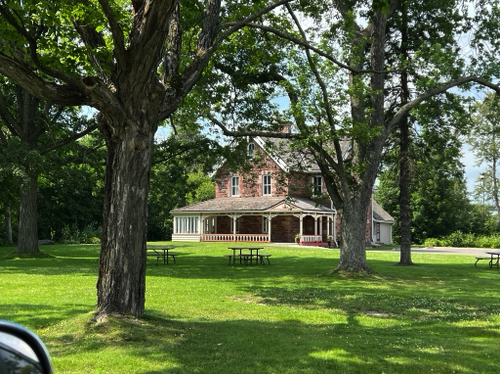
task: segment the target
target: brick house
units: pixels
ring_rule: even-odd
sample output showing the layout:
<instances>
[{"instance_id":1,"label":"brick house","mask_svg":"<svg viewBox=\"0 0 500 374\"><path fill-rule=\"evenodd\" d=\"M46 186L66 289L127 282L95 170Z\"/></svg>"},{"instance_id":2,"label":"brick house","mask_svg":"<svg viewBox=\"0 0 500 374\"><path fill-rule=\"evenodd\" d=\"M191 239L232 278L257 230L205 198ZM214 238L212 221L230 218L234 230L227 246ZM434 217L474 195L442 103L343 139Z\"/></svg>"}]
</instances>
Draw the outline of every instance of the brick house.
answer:
<instances>
[{"instance_id":1,"label":"brick house","mask_svg":"<svg viewBox=\"0 0 500 374\"><path fill-rule=\"evenodd\" d=\"M287 143L275 138L267 139L256 137L249 142L248 148L249 156L255 160L251 171L244 174L232 172L226 165L222 165L215 174L215 198L172 210L174 224L172 237L172 241L227 241L250 242L294 242L297 236L301 244L311 244L318 245L326 243L328 238L332 238L335 245L340 239L337 213L329 198L325 198L326 187L318 167L308 161L304 155L292 154L281 147ZM368 221L366 233L367 243L391 244L393 218L374 201L368 211ZM293 158L295 163L298 158L302 166L301 171L287 176L289 161ZM347 151L348 143L345 141L343 152Z\"/></svg>"}]
</instances>

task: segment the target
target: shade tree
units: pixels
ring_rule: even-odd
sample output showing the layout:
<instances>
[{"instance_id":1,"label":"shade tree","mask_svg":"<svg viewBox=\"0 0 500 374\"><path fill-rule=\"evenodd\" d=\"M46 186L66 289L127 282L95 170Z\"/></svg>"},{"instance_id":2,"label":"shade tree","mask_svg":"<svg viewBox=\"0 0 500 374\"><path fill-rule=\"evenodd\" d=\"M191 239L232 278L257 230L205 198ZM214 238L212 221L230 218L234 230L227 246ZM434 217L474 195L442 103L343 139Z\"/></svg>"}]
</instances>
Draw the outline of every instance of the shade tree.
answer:
<instances>
[{"instance_id":1,"label":"shade tree","mask_svg":"<svg viewBox=\"0 0 500 374\"><path fill-rule=\"evenodd\" d=\"M39 175L50 168L52 164L47 155L56 149L88 134L96 129L95 121L80 118L78 114L74 109L68 110L54 105L46 104L23 88L8 81L4 80L0 90L0 153L5 162L15 168L20 185L20 193L19 220L16 253L38 253L37 195Z\"/></svg>"},{"instance_id":2,"label":"shade tree","mask_svg":"<svg viewBox=\"0 0 500 374\"><path fill-rule=\"evenodd\" d=\"M140 316L144 313L145 291L147 200L154 136L159 124L173 114L202 75L218 46L249 22L290 0L242 2L214 0L181 2L177 0L140 0L126 1L90 0L82 2L22 1L0 0L0 74L5 75L42 100L62 106L90 106L98 111L98 126L105 139L107 152L104 193L103 228L97 289L97 320L111 314Z\"/></svg>"}]
</instances>

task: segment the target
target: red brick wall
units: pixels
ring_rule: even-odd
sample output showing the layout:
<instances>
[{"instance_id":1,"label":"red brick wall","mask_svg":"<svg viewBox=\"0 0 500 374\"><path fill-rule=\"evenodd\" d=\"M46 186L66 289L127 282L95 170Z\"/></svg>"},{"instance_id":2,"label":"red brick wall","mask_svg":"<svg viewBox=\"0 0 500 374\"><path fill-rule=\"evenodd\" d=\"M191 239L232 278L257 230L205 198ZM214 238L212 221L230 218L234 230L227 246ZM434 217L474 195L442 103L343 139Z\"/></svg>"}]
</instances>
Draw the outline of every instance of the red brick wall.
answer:
<instances>
[{"instance_id":1,"label":"red brick wall","mask_svg":"<svg viewBox=\"0 0 500 374\"><path fill-rule=\"evenodd\" d=\"M296 234L300 232L299 223L299 218L292 216L275 216L271 221L271 242L288 242L293 243Z\"/></svg>"},{"instance_id":2,"label":"red brick wall","mask_svg":"<svg viewBox=\"0 0 500 374\"><path fill-rule=\"evenodd\" d=\"M216 233L232 233L232 219L228 216L218 216L217 219L217 224Z\"/></svg>"},{"instance_id":3,"label":"red brick wall","mask_svg":"<svg viewBox=\"0 0 500 374\"><path fill-rule=\"evenodd\" d=\"M260 216L241 216L238 221L239 229L239 233L244 234L258 234L262 233L262 217Z\"/></svg>"},{"instance_id":4,"label":"red brick wall","mask_svg":"<svg viewBox=\"0 0 500 374\"><path fill-rule=\"evenodd\" d=\"M280 168L270 157L263 153L262 149L255 143L255 155L260 159L256 163L251 172L245 174L237 172L232 172L224 165L218 170L215 176L216 181L215 194L215 198L224 198L231 197L230 192L230 186L231 176L235 175L239 175L239 197L258 197L262 196L262 175L267 174L271 174L271 196L275 197L280 196L286 196L288 190L287 186L282 185L279 181L282 172Z\"/></svg>"}]
</instances>

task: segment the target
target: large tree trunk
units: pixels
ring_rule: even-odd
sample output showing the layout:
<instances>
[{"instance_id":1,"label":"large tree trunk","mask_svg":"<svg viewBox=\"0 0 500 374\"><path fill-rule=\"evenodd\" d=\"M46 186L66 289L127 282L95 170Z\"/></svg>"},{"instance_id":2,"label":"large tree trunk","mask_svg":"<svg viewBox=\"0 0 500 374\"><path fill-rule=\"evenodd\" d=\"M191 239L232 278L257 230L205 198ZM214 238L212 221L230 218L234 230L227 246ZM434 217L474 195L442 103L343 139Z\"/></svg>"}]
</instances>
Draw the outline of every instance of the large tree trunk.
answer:
<instances>
[{"instance_id":1,"label":"large tree trunk","mask_svg":"<svg viewBox=\"0 0 500 374\"><path fill-rule=\"evenodd\" d=\"M38 174L33 172L28 174L26 181L21 187L20 200L19 222L18 239L17 252L26 253L36 253L40 252L38 248L38 237L37 214L37 184Z\"/></svg>"},{"instance_id":2,"label":"large tree trunk","mask_svg":"<svg viewBox=\"0 0 500 374\"><path fill-rule=\"evenodd\" d=\"M401 120L399 124L400 132L400 177L399 186L400 192L399 196L400 212L400 260L399 265L413 265L411 258L411 225L410 202L410 161L409 148L410 144L409 129L409 117L407 113ZM407 4L404 2L402 13L403 20L401 34L401 54L406 61L409 61L408 51L407 8ZM401 106L406 105L410 99L410 91L408 85L408 72L404 69L401 73L401 85L402 89L401 96Z\"/></svg>"},{"instance_id":3,"label":"large tree trunk","mask_svg":"<svg viewBox=\"0 0 500 374\"><path fill-rule=\"evenodd\" d=\"M366 261L366 235L367 214L364 210L344 209L338 213L340 213L341 223L341 234L340 257L336 270L342 270L350 272L372 272Z\"/></svg>"},{"instance_id":4,"label":"large tree trunk","mask_svg":"<svg viewBox=\"0 0 500 374\"><path fill-rule=\"evenodd\" d=\"M409 139L407 118L400 124L400 181L399 185L400 191L399 195L400 213L400 232L401 236L400 251L400 260L399 265L413 265L411 258L411 228L410 205L410 188L409 190L410 178Z\"/></svg>"},{"instance_id":5,"label":"large tree trunk","mask_svg":"<svg viewBox=\"0 0 500 374\"><path fill-rule=\"evenodd\" d=\"M111 314L123 315L142 316L144 311L145 295L146 247L147 223L147 200L149 189L149 179L153 139L156 125L142 126L139 132L138 126L129 122L118 136L111 133L106 125L101 126L107 142L108 152L106 171L104 215L103 220L104 224L102 236L98 282L97 284L98 305L97 321Z\"/></svg>"}]
</instances>

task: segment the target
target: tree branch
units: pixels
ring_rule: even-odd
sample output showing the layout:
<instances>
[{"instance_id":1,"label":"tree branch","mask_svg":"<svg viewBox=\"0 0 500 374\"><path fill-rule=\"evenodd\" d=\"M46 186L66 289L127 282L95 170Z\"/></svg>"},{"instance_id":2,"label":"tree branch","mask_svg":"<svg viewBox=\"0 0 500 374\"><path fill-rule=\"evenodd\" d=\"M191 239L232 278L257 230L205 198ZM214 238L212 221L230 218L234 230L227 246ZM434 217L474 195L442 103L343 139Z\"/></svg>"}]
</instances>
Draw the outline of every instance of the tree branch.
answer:
<instances>
[{"instance_id":1,"label":"tree branch","mask_svg":"<svg viewBox=\"0 0 500 374\"><path fill-rule=\"evenodd\" d=\"M115 17L113 12L107 0L99 0L99 4L101 5L101 8L108 21L112 35L114 44L114 48L113 53L118 65L125 71L126 58L125 57L125 45L123 32Z\"/></svg>"},{"instance_id":2,"label":"tree branch","mask_svg":"<svg viewBox=\"0 0 500 374\"><path fill-rule=\"evenodd\" d=\"M5 1L2 0L0 4L0 12L11 25L15 28L17 32L25 38L28 43L30 54L31 60L40 71L50 76L58 79L62 81L75 86L79 86L80 84L79 80L70 76L59 70L51 69L41 63L38 57L38 48L36 39L31 36L27 30L23 26L18 23L6 4L5 6Z\"/></svg>"},{"instance_id":3,"label":"tree branch","mask_svg":"<svg viewBox=\"0 0 500 374\"><path fill-rule=\"evenodd\" d=\"M449 89L469 82L474 82L492 89L498 94L500 95L500 85L492 83L492 82L483 78L476 76L468 76L452 80L439 86L425 92L420 95L400 108L386 126L386 127L389 132L392 131L404 115L405 116L412 109L424 101L432 97L443 93Z\"/></svg>"},{"instance_id":4,"label":"tree branch","mask_svg":"<svg viewBox=\"0 0 500 374\"><path fill-rule=\"evenodd\" d=\"M26 88L32 92L36 96L45 101L60 105L74 106L85 105L90 105L90 99L85 95L81 86L85 87L82 81L76 86L71 84L65 85L60 85L51 82L47 82L42 79L24 64L0 52L0 73L8 77L21 86Z\"/></svg>"},{"instance_id":5,"label":"tree branch","mask_svg":"<svg viewBox=\"0 0 500 374\"><path fill-rule=\"evenodd\" d=\"M209 113L204 115L215 124L222 130L224 135L234 137L243 137L247 136L256 137L254 136L269 137L287 139L301 139L305 137L305 136L299 133L286 133L280 132L258 131L233 131L228 129L224 124Z\"/></svg>"},{"instance_id":6,"label":"tree branch","mask_svg":"<svg viewBox=\"0 0 500 374\"><path fill-rule=\"evenodd\" d=\"M79 133L75 133L72 135L66 138L54 143L39 150L40 154L44 154L49 152L52 150L69 143L75 140L79 139L97 129L97 124L95 124L90 126L85 130Z\"/></svg>"},{"instance_id":7,"label":"tree branch","mask_svg":"<svg viewBox=\"0 0 500 374\"><path fill-rule=\"evenodd\" d=\"M322 93L323 99L328 121L333 132L336 128L335 123L331 109L330 102L328 97L327 88L320 74L317 69L315 64L311 56L310 50L307 48L305 49L309 65L311 68L320 87ZM301 25L295 14L289 4L285 4L286 8L294 21L301 35L305 42L307 42L307 38L305 33L301 26ZM341 154L341 149L339 141L335 141L334 146L337 154ZM342 157L340 157L339 162L342 166Z\"/></svg>"},{"instance_id":8,"label":"tree branch","mask_svg":"<svg viewBox=\"0 0 500 374\"><path fill-rule=\"evenodd\" d=\"M166 79L169 77L178 75L180 63L180 55L182 39L180 23L180 14L179 4L178 3L171 17L169 30L168 35L166 52L163 61L163 75L162 80L165 85Z\"/></svg>"},{"instance_id":9,"label":"tree branch","mask_svg":"<svg viewBox=\"0 0 500 374\"><path fill-rule=\"evenodd\" d=\"M87 49L88 56L91 62L97 71L100 78L108 84L111 84L111 80L106 73L98 57L94 52L94 49L100 46L105 46L105 41L101 34L96 31L92 26L82 23L78 20L73 20L73 24L75 28L80 36Z\"/></svg>"},{"instance_id":10,"label":"tree branch","mask_svg":"<svg viewBox=\"0 0 500 374\"><path fill-rule=\"evenodd\" d=\"M0 115L4 120L4 122L8 129L14 134L18 136L21 136L22 132L22 128L18 121L12 115L10 111L7 107L3 98L3 95L0 94Z\"/></svg>"}]
</instances>

